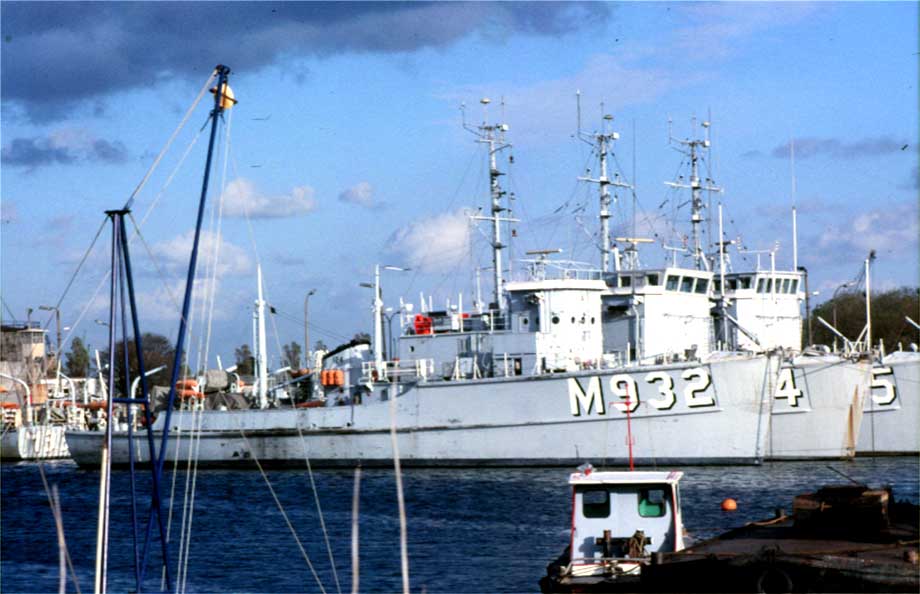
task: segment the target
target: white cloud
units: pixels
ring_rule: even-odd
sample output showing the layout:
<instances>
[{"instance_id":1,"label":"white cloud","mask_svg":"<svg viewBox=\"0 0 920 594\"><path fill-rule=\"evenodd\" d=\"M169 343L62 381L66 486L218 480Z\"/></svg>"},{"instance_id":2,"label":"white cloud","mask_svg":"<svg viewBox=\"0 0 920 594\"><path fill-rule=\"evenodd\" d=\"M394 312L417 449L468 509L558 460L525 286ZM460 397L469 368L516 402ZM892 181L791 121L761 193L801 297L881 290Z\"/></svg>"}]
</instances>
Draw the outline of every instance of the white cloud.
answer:
<instances>
[{"instance_id":1,"label":"white cloud","mask_svg":"<svg viewBox=\"0 0 920 594\"><path fill-rule=\"evenodd\" d=\"M895 254L903 253L916 255L918 248L918 236L920 236L917 207L915 203L900 203L885 209L877 209L857 215L847 224L839 224L828 227L821 235L819 242L821 248L834 251L839 255L864 256L874 249L880 254L890 253Z\"/></svg>"},{"instance_id":2,"label":"white cloud","mask_svg":"<svg viewBox=\"0 0 920 594\"><path fill-rule=\"evenodd\" d=\"M418 220L396 231L390 239L390 250L403 256L405 262L414 269L424 273L447 271L454 268L469 256L470 240L469 211L462 209L454 212L441 214Z\"/></svg>"},{"instance_id":3,"label":"white cloud","mask_svg":"<svg viewBox=\"0 0 920 594\"><path fill-rule=\"evenodd\" d=\"M370 183L363 181L343 191L339 195L339 200L345 202L355 204L367 208L373 208L380 205L374 201L373 188Z\"/></svg>"},{"instance_id":4,"label":"white cloud","mask_svg":"<svg viewBox=\"0 0 920 594\"><path fill-rule=\"evenodd\" d=\"M196 272L197 276L204 278L209 272L215 259L219 263L217 272L218 276L251 274L253 268L251 259L243 249L222 238L219 241L217 235L203 230L200 238L199 253ZM151 248L160 265L168 273L182 276L187 269L194 238L194 231L190 230L183 234L156 244Z\"/></svg>"},{"instance_id":5,"label":"white cloud","mask_svg":"<svg viewBox=\"0 0 920 594\"><path fill-rule=\"evenodd\" d=\"M292 189L289 194L281 196L267 196L258 192L253 181L243 178L237 178L228 184L221 198L223 202L223 214L228 217L279 218L304 215L316 209L315 190L308 186L299 186Z\"/></svg>"},{"instance_id":6,"label":"white cloud","mask_svg":"<svg viewBox=\"0 0 920 594\"><path fill-rule=\"evenodd\" d=\"M503 94L506 105L505 111L515 139L540 137L557 143L557 134L573 131L576 106L576 91L582 90L583 127L589 131L599 124L600 115L599 104L604 101L604 112L616 116L628 107L652 102L671 90L696 83L706 78L706 74L673 71L663 67L647 67L639 64L642 58L639 54L628 55L621 53L616 55L598 54L590 58L581 70L570 76L537 82L531 85L508 89L508 82L495 82L472 86L462 87L444 95L444 99L455 104L474 98ZM482 111L470 107L467 113L467 120L473 122L482 121ZM491 105L488 120L494 121L501 109Z\"/></svg>"}]
</instances>

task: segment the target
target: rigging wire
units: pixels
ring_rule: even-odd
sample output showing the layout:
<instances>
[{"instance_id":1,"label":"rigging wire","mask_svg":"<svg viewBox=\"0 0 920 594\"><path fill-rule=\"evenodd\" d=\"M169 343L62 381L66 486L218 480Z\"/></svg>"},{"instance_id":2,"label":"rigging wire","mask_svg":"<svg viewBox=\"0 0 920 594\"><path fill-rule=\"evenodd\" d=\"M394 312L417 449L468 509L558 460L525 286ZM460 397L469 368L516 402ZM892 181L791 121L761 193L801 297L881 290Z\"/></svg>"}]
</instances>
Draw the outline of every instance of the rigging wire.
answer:
<instances>
[{"instance_id":1,"label":"rigging wire","mask_svg":"<svg viewBox=\"0 0 920 594\"><path fill-rule=\"evenodd\" d=\"M322 582L311 561L295 529L273 487L246 435L240 423L239 428L240 434L246 444L247 450L252 454L252 459L256 464L281 514L298 546L303 557L322 593L327 594Z\"/></svg>"},{"instance_id":2,"label":"rigging wire","mask_svg":"<svg viewBox=\"0 0 920 594\"><path fill-rule=\"evenodd\" d=\"M302 432L300 424L297 422L297 429L301 442L311 487L313 493L318 516L322 531L332 570L337 592L341 594L342 591L338 576L335 562L321 506L317 488L315 482L311 464L306 445L306 441Z\"/></svg>"}]
</instances>

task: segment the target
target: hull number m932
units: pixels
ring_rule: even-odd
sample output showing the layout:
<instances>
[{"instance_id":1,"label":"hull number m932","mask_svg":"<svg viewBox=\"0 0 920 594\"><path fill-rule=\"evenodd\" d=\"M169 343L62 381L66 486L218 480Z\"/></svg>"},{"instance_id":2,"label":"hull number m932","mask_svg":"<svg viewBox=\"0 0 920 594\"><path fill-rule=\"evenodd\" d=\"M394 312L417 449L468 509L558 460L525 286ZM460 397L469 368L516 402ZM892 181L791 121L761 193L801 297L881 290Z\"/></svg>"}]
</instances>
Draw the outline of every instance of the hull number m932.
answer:
<instances>
[{"instance_id":1,"label":"hull number m932","mask_svg":"<svg viewBox=\"0 0 920 594\"><path fill-rule=\"evenodd\" d=\"M580 382L578 378L568 378L568 387L571 415L576 416L593 412L600 415L606 414L608 406L622 413L634 413L643 400L654 410L666 411L674 408L680 397L687 408L713 407L716 403L710 375L706 368L698 367L679 372L653 371L646 374L642 379L642 387L631 374L616 374L604 377L596 376L584 379ZM679 386L675 387L675 380L673 374L679 373ZM605 383L607 394L615 399L607 403L605 395Z\"/></svg>"}]
</instances>

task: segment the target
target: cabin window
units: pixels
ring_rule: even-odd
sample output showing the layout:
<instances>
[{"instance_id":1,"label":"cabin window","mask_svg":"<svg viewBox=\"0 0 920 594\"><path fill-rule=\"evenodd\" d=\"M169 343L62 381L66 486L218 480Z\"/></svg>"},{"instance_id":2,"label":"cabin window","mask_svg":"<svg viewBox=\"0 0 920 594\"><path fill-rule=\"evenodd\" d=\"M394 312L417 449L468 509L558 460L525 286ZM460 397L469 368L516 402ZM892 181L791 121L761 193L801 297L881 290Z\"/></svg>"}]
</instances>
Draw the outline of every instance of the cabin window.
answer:
<instances>
[{"instance_id":1,"label":"cabin window","mask_svg":"<svg viewBox=\"0 0 920 594\"><path fill-rule=\"evenodd\" d=\"M647 285L652 286L659 286L660 282L660 278L658 274L654 273L655 274L646 274L646 281Z\"/></svg>"},{"instance_id":2,"label":"cabin window","mask_svg":"<svg viewBox=\"0 0 920 594\"><path fill-rule=\"evenodd\" d=\"M738 286L738 280L736 279L729 279L728 278L727 283L728 290L733 291L737 290Z\"/></svg>"},{"instance_id":3,"label":"cabin window","mask_svg":"<svg viewBox=\"0 0 920 594\"><path fill-rule=\"evenodd\" d=\"M576 319L573 315L573 317L571 317L571 323L574 324L576 323Z\"/></svg>"},{"instance_id":4,"label":"cabin window","mask_svg":"<svg viewBox=\"0 0 920 594\"><path fill-rule=\"evenodd\" d=\"M412 352L415 352L415 349L414 345L410 345L409 349L411 353Z\"/></svg>"},{"instance_id":5,"label":"cabin window","mask_svg":"<svg viewBox=\"0 0 920 594\"><path fill-rule=\"evenodd\" d=\"M682 277L680 287L680 291L687 293L692 293L695 279L692 277Z\"/></svg>"},{"instance_id":6,"label":"cabin window","mask_svg":"<svg viewBox=\"0 0 920 594\"><path fill-rule=\"evenodd\" d=\"M697 279L696 287L695 288L695 292L699 294L706 294L708 291L708 279Z\"/></svg>"},{"instance_id":7,"label":"cabin window","mask_svg":"<svg viewBox=\"0 0 920 594\"><path fill-rule=\"evenodd\" d=\"M791 289L791 293L797 293L798 291L798 279L792 279Z\"/></svg>"},{"instance_id":8,"label":"cabin window","mask_svg":"<svg viewBox=\"0 0 920 594\"><path fill-rule=\"evenodd\" d=\"M622 287L630 287L631 285L632 277L630 276L620 276L619 279L619 286Z\"/></svg>"},{"instance_id":9,"label":"cabin window","mask_svg":"<svg viewBox=\"0 0 920 594\"><path fill-rule=\"evenodd\" d=\"M595 324L595 317L591 317L590 320L590 321L592 325Z\"/></svg>"},{"instance_id":10,"label":"cabin window","mask_svg":"<svg viewBox=\"0 0 920 594\"><path fill-rule=\"evenodd\" d=\"M677 291L679 284L679 276L669 275L668 274L666 284L666 290L673 291Z\"/></svg>"},{"instance_id":11,"label":"cabin window","mask_svg":"<svg viewBox=\"0 0 920 594\"><path fill-rule=\"evenodd\" d=\"M748 276L740 277L740 289L750 289L752 286L752 277Z\"/></svg>"},{"instance_id":12,"label":"cabin window","mask_svg":"<svg viewBox=\"0 0 920 594\"><path fill-rule=\"evenodd\" d=\"M664 516L667 508L666 499L666 490L661 488L640 489L639 496L638 512L640 517L660 517Z\"/></svg>"},{"instance_id":13,"label":"cabin window","mask_svg":"<svg viewBox=\"0 0 920 594\"><path fill-rule=\"evenodd\" d=\"M522 324L524 325L528 325L529 321L528 318L524 317L521 320Z\"/></svg>"},{"instance_id":14,"label":"cabin window","mask_svg":"<svg viewBox=\"0 0 920 594\"><path fill-rule=\"evenodd\" d=\"M585 489L582 493L582 513L585 518L608 518L610 515L610 495L608 490L604 488L596 488L592 489Z\"/></svg>"}]
</instances>

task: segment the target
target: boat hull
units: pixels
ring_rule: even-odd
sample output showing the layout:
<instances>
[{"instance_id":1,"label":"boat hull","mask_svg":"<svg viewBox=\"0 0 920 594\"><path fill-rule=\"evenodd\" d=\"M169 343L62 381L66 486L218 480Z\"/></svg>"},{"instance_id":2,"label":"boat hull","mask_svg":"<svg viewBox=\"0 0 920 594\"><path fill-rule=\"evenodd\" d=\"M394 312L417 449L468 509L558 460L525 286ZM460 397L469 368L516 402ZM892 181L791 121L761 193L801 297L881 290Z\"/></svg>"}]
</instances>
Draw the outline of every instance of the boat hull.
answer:
<instances>
[{"instance_id":1,"label":"boat hull","mask_svg":"<svg viewBox=\"0 0 920 594\"><path fill-rule=\"evenodd\" d=\"M799 357L783 364L777 377L765 458L772 460L839 459L854 457L860 429L864 402L869 389L870 376L868 363L832 356L820 357Z\"/></svg>"},{"instance_id":2,"label":"boat hull","mask_svg":"<svg viewBox=\"0 0 920 594\"><path fill-rule=\"evenodd\" d=\"M917 454L920 450L920 359L920 353L900 352L886 356L881 365L874 365L871 397L867 399L857 450L857 454L874 455L884 454L897 455Z\"/></svg>"},{"instance_id":3,"label":"boat hull","mask_svg":"<svg viewBox=\"0 0 920 594\"><path fill-rule=\"evenodd\" d=\"M65 427L61 425L34 425L32 426L23 426L5 433L0 438L0 459L6 461L59 459L71 457L65 437Z\"/></svg>"},{"instance_id":4,"label":"boat hull","mask_svg":"<svg viewBox=\"0 0 920 594\"><path fill-rule=\"evenodd\" d=\"M765 355L728 357L706 363L687 363L528 377L496 378L461 382L437 381L401 386L376 386L372 394L380 401L306 409L181 412L174 413L167 460L197 459L199 466L253 465L255 459L266 466L296 465L337 466L392 464L391 405L394 410L400 460L407 466L502 466L571 465L587 461L605 465L625 464L632 457L637 464L753 464L762 461L770 408L771 362ZM68 439L74 461L85 466L97 466L101 457L102 433L69 432ZM115 433L111 458L116 465L128 462L127 435ZM136 435L136 453L141 462L150 461L145 435ZM387 397L398 389L401 394L393 402Z\"/></svg>"}]
</instances>

